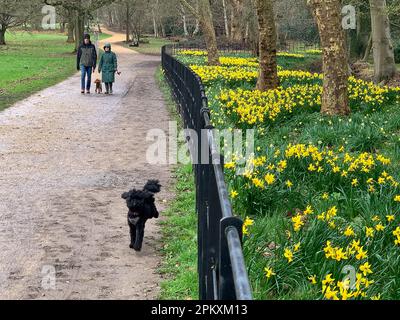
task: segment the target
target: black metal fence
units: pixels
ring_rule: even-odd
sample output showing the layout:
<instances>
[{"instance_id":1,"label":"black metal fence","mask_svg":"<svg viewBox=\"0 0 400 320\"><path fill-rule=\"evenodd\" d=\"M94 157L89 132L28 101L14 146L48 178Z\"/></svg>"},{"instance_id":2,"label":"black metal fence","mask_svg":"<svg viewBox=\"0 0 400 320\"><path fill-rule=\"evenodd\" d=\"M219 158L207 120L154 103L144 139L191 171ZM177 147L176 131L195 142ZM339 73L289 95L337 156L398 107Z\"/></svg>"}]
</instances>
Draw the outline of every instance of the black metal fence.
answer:
<instances>
[{"instance_id":1,"label":"black metal fence","mask_svg":"<svg viewBox=\"0 0 400 320\"><path fill-rule=\"evenodd\" d=\"M252 300L252 294L242 250L242 220L233 216L231 205L224 179L223 164L223 159L219 153L210 121L210 113L204 87L199 77L186 66L173 57L174 46L164 46L162 50L162 65L166 78L170 85L186 128L196 131L198 139L188 139L193 148L192 156L195 162L194 166L196 189L196 208L198 216L198 256L199 290L201 300ZM207 152L198 152L206 149Z\"/></svg>"}]
</instances>

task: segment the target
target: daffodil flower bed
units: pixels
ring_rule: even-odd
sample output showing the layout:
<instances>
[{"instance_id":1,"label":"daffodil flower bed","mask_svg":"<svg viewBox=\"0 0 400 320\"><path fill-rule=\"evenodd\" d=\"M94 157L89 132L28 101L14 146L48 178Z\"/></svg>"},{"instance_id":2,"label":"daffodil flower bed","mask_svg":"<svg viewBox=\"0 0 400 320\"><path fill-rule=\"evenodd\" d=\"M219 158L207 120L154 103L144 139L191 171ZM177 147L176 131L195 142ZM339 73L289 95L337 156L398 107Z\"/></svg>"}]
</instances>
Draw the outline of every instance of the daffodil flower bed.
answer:
<instances>
[{"instance_id":1,"label":"daffodil flower bed","mask_svg":"<svg viewBox=\"0 0 400 320\"><path fill-rule=\"evenodd\" d=\"M206 56L209 54L205 51L199 50L183 50L179 51L180 56L181 55L196 56Z\"/></svg>"},{"instance_id":2,"label":"daffodil flower bed","mask_svg":"<svg viewBox=\"0 0 400 320\"><path fill-rule=\"evenodd\" d=\"M220 107L224 109L227 115L231 117L233 123L239 124L254 125L270 124L283 116L297 112L311 111L315 112L321 109L322 86L318 84L297 84L285 88L281 87L275 90L265 92L237 89L239 90L225 90L217 97L220 103ZM350 104L353 110L360 109L375 111L385 105L395 100L400 91L386 87L380 87L368 82L367 82L350 77L348 86ZM303 72L291 72L283 71L279 73L282 81L300 82L304 75ZM317 77L310 74L310 83Z\"/></svg>"},{"instance_id":3,"label":"daffodil flower bed","mask_svg":"<svg viewBox=\"0 0 400 320\"><path fill-rule=\"evenodd\" d=\"M213 66L191 65L190 68L201 78L203 83L207 85L211 85L217 81L220 81L229 85L239 86L243 84L243 81L250 83L251 85L255 85L259 74L258 68L251 68L238 65L233 67L225 66ZM292 84L299 83L307 83L311 84L318 83L322 80L322 75L316 73L312 73L301 71L282 70L282 68L278 67L278 75L282 83Z\"/></svg>"},{"instance_id":4,"label":"daffodil flower bed","mask_svg":"<svg viewBox=\"0 0 400 320\"><path fill-rule=\"evenodd\" d=\"M179 55L196 56L206 56L208 55L207 51L197 50L181 50L180 52L179 50ZM301 59L305 57L305 55L298 53L280 52L277 55L281 57L295 58L299 58Z\"/></svg>"},{"instance_id":5,"label":"daffodil flower bed","mask_svg":"<svg viewBox=\"0 0 400 320\"><path fill-rule=\"evenodd\" d=\"M254 90L258 74L254 58L221 57L222 66L210 67L204 65L204 58L191 58L185 62L202 78L206 85L214 124L218 128L251 128L256 130L255 155L246 161L240 154L225 154L225 171L234 210L244 217L244 251L250 276L256 299L400 299L400 284L398 277L400 270L400 202L399 174L400 164L400 88L384 87L349 77L349 101L353 113L351 117L320 117L323 75L308 72L279 69L281 85L277 90L262 92ZM238 175L238 168L245 169L244 174Z\"/></svg>"},{"instance_id":6,"label":"daffodil flower bed","mask_svg":"<svg viewBox=\"0 0 400 320\"><path fill-rule=\"evenodd\" d=\"M363 153L359 154L346 151L345 147L333 148L302 144L288 145L282 149L270 149L267 153L249 160L246 167L250 169L241 176L236 176L236 168L242 165L241 158L235 155L232 161L225 164L226 173L231 183L231 196L236 207L249 216L277 209L285 211L287 216L282 218L281 225L282 234L276 235L278 240L272 241L263 229L256 229L258 220L246 218L245 228L247 256L259 256L263 262L259 274L253 275L262 288L265 297L277 297L285 295L301 283L309 298L320 299L368 299L380 297L398 287L392 282L396 278L400 267L398 263L400 251L399 183L391 173L391 160L381 154ZM385 204L385 211L378 211L372 216L368 207L374 202ZM354 209L359 201L365 202L365 210L359 212ZM317 190L314 195L305 193L304 187ZM382 277L390 280L387 284L381 281ZM350 277L346 278L344 272L352 272ZM300 206L305 200L308 205ZM252 203L252 206L242 205Z\"/></svg>"}]
</instances>

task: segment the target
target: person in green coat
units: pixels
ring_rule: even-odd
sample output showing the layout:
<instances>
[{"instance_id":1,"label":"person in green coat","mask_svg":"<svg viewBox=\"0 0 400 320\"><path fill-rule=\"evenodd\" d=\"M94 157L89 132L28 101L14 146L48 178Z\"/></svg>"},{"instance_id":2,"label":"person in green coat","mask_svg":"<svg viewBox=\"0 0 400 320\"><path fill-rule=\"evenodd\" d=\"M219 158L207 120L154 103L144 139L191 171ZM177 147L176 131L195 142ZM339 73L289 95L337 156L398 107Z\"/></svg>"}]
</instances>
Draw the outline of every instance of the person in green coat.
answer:
<instances>
[{"instance_id":1,"label":"person in green coat","mask_svg":"<svg viewBox=\"0 0 400 320\"><path fill-rule=\"evenodd\" d=\"M117 57L115 53L111 51L111 44L106 43L104 47L104 53L101 57L98 69L99 73L103 72L102 73L102 82L105 83L106 89L105 94L113 94L113 84L115 81L115 73L118 72L118 66Z\"/></svg>"}]
</instances>

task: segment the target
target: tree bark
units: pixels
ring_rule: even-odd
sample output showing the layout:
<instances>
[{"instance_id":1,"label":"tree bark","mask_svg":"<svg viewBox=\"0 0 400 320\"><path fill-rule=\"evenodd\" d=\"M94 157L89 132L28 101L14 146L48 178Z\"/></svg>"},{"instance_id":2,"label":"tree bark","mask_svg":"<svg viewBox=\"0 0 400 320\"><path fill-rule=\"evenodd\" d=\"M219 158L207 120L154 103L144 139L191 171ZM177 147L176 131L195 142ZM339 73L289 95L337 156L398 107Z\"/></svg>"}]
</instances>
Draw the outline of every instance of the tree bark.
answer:
<instances>
[{"instance_id":1,"label":"tree bark","mask_svg":"<svg viewBox=\"0 0 400 320\"><path fill-rule=\"evenodd\" d=\"M229 38L230 34L228 18L227 11L226 0L222 0L223 9L224 17L225 35L226 33L227 38Z\"/></svg>"},{"instance_id":2,"label":"tree bark","mask_svg":"<svg viewBox=\"0 0 400 320\"><path fill-rule=\"evenodd\" d=\"M162 36L164 38L166 38L166 34L165 25L163 23L162 19L160 19L160 24Z\"/></svg>"},{"instance_id":3,"label":"tree bark","mask_svg":"<svg viewBox=\"0 0 400 320\"><path fill-rule=\"evenodd\" d=\"M200 30L200 20L198 15L194 14L195 18L196 16L195 28L193 32L192 36L195 36L199 34ZM195 11L198 12L199 12L199 0L196 0L196 7Z\"/></svg>"},{"instance_id":4,"label":"tree bark","mask_svg":"<svg viewBox=\"0 0 400 320\"><path fill-rule=\"evenodd\" d=\"M6 45L5 36L6 30L5 28L1 28L0 31L0 45Z\"/></svg>"},{"instance_id":5,"label":"tree bark","mask_svg":"<svg viewBox=\"0 0 400 320\"><path fill-rule=\"evenodd\" d=\"M130 6L128 1L126 4L126 43L129 43L130 41Z\"/></svg>"},{"instance_id":6,"label":"tree bark","mask_svg":"<svg viewBox=\"0 0 400 320\"><path fill-rule=\"evenodd\" d=\"M81 15L83 14L77 13L75 24L75 51L77 51L80 45L83 41L85 25L84 27L84 16Z\"/></svg>"},{"instance_id":7,"label":"tree bark","mask_svg":"<svg viewBox=\"0 0 400 320\"><path fill-rule=\"evenodd\" d=\"M208 53L208 65L220 65L218 49L216 35L214 27L212 14L210 5L209 0L199 0L199 8L201 17L200 20L204 34L206 42Z\"/></svg>"},{"instance_id":8,"label":"tree bark","mask_svg":"<svg viewBox=\"0 0 400 320\"><path fill-rule=\"evenodd\" d=\"M70 19L68 23L68 37L67 42L69 43L73 43L75 42L74 33L75 27L73 21L72 23L72 19Z\"/></svg>"},{"instance_id":9,"label":"tree bark","mask_svg":"<svg viewBox=\"0 0 400 320\"><path fill-rule=\"evenodd\" d=\"M232 0L233 12L232 20L231 39L235 42L242 42L244 37L243 35L244 29L242 23L242 18L244 7L243 0Z\"/></svg>"},{"instance_id":10,"label":"tree bark","mask_svg":"<svg viewBox=\"0 0 400 320\"><path fill-rule=\"evenodd\" d=\"M391 79L396 73L396 68L394 56L394 49L391 37L390 24L387 9L386 0L370 0L372 36L374 63L374 79L376 83L380 83L381 81Z\"/></svg>"},{"instance_id":11,"label":"tree bark","mask_svg":"<svg viewBox=\"0 0 400 320\"><path fill-rule=\"evenodd\" d=\"M369 37L368 43L366 48L365 51L364 55L362 59L363 62L366 62L368 59L370 55L372 48L372 32Z\"/></svg>"},{"instance_id":12,"label":"tree bark","mask_svg":"<svg viewBox=\"0 0 400 320\"><path fill-rule=\"evenodd\" d=\"M186 37L190 36L189 35L187 24L186 14L184 6L181 3L181 13L183 26L184 36Z\"/></svg>"},{"instance_id":13,"label":"tree bark","mask_svg":"<svg viewBox=\"0 0 400 320\"><path fill-rule=\"evenodd\" d=\"M152 9L152 13L153 27L154 37L157 38L159 37L158 30L157 21L154 8Z\"/></svg>"},{"instance_id":14,"label":"tree bark","mask_svg":"<svg viewBox=\"0 0 400 320\"><path fill-rule=\"evenodd\" d=\"M211 8L209 0L199 0L198 3L199 5L198 10L194 9L186 0L180 0L183 5L197 18L199 19L204 35L205 40L208 54L208 65L220 65L218 49L216 36Z\"/></svg>"},{"instance_id":15,"label":"tree bark","mask_svg":"<svg viewBox=\"0 0 400 320\"><path fill-rule=\"evenodd\" d=\"M322 104L321 113L328 115L348 115L350 112L348 97L348 78L349 74L348 63L348 57L346 53L345 42L345 33L342 27L341 0L310 0L315 18L317 22L320 37L323 51L323 70L324 74Z\"/></svg>"},{"instance_id":16,"label":"tree bark","mask_svg":"<svg viewBox=\"0 0 400 320\"><path fill-rule=\"evenodd\" d=\"M256 3L260 37L259 41L260 53L260 72L256 88L261 91L264 91L272 89L276 89L279 85L279 80L277 70L277 37L276 32L274 12L272 0L257 0Z\"/></svg>"}]
</instances>

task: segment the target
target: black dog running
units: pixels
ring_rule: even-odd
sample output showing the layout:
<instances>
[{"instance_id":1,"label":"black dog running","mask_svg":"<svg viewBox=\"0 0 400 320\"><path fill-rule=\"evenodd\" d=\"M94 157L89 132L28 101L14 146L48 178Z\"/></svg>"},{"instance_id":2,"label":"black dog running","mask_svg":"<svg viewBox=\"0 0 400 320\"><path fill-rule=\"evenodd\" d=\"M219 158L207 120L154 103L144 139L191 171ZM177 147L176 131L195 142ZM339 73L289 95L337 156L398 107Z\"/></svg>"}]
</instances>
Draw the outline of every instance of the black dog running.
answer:
<instances>
[{"instance_id":1,"label":"black dog running","mask_svg":"<svg viewBox=\"0 0 400 320\"><path fill-rule=\"evenodd\" d=\"M145 227L147 220L154 218L158 218L159 214L155 205L155 200L154 195L162 190L158 180L149 180L142 190L138 190L134 189L126 193L122 194L122 198L126 200L127 206L129 208L128 217L128 224L130 228L131 241L130 248L141 252L144 236Z\"/></svg>"}]
</instances>

